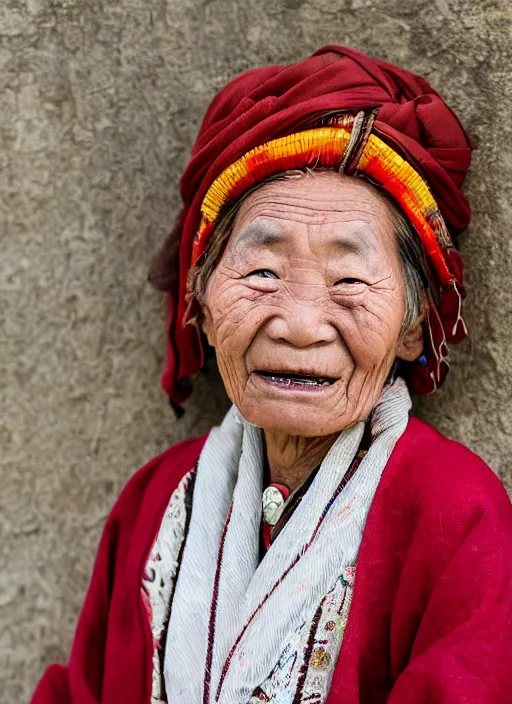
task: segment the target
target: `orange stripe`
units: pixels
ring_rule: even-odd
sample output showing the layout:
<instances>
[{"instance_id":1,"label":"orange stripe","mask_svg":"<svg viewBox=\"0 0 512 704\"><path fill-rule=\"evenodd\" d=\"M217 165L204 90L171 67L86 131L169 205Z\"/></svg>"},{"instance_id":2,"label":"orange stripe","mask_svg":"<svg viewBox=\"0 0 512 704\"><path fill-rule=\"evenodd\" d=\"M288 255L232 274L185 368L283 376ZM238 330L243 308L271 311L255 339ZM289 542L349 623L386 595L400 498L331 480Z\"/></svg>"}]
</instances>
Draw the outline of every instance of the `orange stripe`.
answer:
<instances>
[{"instance_id":1,"label":"orange stripe","mask_svg":"<svg viewBox=\"0 0 512 704\"><path fill-rule=\"evenodd\" d=\"M253 185L272 175L293 169L319 166L325 168L338 168L350 138L351 124L340 127L325 127L309 130L270 141L251 150L222 172L211 185L203 201L201 208L202 217L199 229L193 243L191 267L195 266L200 256L204 252L222 207L228 202L237 198ZM442 217L427 184L410 164L373 133L369 138L357 167L357 172L369 175L395 198L415 228L429 257L438 273L441 284L446 285L453 283L454 277L449 268L441 246L448 243Z\"/></svg>"}]
</instances>

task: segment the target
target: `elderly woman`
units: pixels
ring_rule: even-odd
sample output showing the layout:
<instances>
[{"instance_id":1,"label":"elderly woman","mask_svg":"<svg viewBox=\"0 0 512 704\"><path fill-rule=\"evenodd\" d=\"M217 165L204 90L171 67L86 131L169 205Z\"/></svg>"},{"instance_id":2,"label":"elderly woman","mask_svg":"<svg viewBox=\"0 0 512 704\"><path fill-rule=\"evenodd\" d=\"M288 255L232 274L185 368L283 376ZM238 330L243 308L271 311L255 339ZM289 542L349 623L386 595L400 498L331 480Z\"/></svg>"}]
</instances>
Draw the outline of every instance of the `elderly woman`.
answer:
<instances>
[{"instance_id":1,"label":"elderly woman","mask_svg":"<svg viewBox=\"0 0 512 704\"><path fill-rule=\"evenodd\" d=\"M498 479L476 455L410 416L410 392L427 393L441 385L447 372L447 344L464 338L462 264L453 239L468 223L470 212L460 189L470 160L471 143L456 117L424 79L351 50L328 46L300 64L260 68L240 76L220 92L208 110L182 182L184 210L151 275L156 286L168 292L169 329L167 367L162 381L176 409L182 405L203 362L202 340L213 347L232 407L219 429L173 447L139 471L124 490L107 523L68 666L50 666L34 695L33 704L211 704L280 703L506 703L512 692L512 507Z\"/></svg>"}]
</instances>

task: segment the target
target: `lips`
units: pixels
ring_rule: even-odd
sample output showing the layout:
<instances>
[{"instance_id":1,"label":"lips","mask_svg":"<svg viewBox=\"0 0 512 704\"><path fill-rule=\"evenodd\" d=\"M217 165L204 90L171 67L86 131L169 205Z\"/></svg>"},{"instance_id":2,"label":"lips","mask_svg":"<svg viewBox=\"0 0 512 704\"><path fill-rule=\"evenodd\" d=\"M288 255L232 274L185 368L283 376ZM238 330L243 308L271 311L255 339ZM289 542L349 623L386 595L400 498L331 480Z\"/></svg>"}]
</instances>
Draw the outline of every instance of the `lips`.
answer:
<instances>
[{"instance_id":1,"label":"lips","mask_svg":"<svg viewBox=\"0 0 512 704\"><path fill-rule=\"evenodd\" d=\"M253 372L270 383L285 387L300 388L314 388L330 386L337 380L335 378L323 376L318 376L310 374L300 374L289 372L281 372L266 370L257 370Z\"/></svg>"}]
</instances>

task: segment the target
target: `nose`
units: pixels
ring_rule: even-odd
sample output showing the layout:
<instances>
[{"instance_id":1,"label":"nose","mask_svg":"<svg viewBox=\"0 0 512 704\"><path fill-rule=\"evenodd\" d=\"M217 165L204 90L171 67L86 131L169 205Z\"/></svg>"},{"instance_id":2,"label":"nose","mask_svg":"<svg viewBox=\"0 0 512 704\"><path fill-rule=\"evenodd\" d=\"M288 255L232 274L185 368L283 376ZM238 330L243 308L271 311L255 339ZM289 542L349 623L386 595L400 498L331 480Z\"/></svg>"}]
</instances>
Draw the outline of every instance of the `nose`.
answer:
<instances>
[{"instance_id":1,"label":"nose","mask_svg":"<svg viewBox=\"0 0 512 704\"><path fill-rule=\"evenodd\" d=\"M305 348L334 342L337 338L337 331L333 324L327 319L325 312L317 303L293 300L288 302L267 324L267 334L275 341L284 341L297 348Z\"/></svg>"}]
</instances>

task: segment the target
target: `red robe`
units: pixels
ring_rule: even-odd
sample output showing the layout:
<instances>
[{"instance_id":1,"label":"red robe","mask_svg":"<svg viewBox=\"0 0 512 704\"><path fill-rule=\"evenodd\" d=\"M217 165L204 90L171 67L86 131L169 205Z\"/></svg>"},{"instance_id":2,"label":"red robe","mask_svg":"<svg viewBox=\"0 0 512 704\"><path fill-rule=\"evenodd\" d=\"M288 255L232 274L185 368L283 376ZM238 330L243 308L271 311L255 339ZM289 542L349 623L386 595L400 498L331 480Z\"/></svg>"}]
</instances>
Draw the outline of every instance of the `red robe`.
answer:
<instances>
[{"instance_id":1,"label":"red robe","mask_svg":"<svg viewBox=\"0 0 512 704\"><path fill-rule=\"evenodd\" d=\"M327 704L381 703L398 704L509 704L512 700L512 506L501 484L485 463L470 451L415 418L410 420L386 467L368 516L359 553L352 606ZM193 467L205 442L204 437L177 444L149 463L129 481L110 514L103 533L89 590L80 616L68 666L51 665L41 679L31 704L149 704L153 647L149 623L141 597L142 571L170 497L183 475Z\"/></svg>"}]
</instances>

